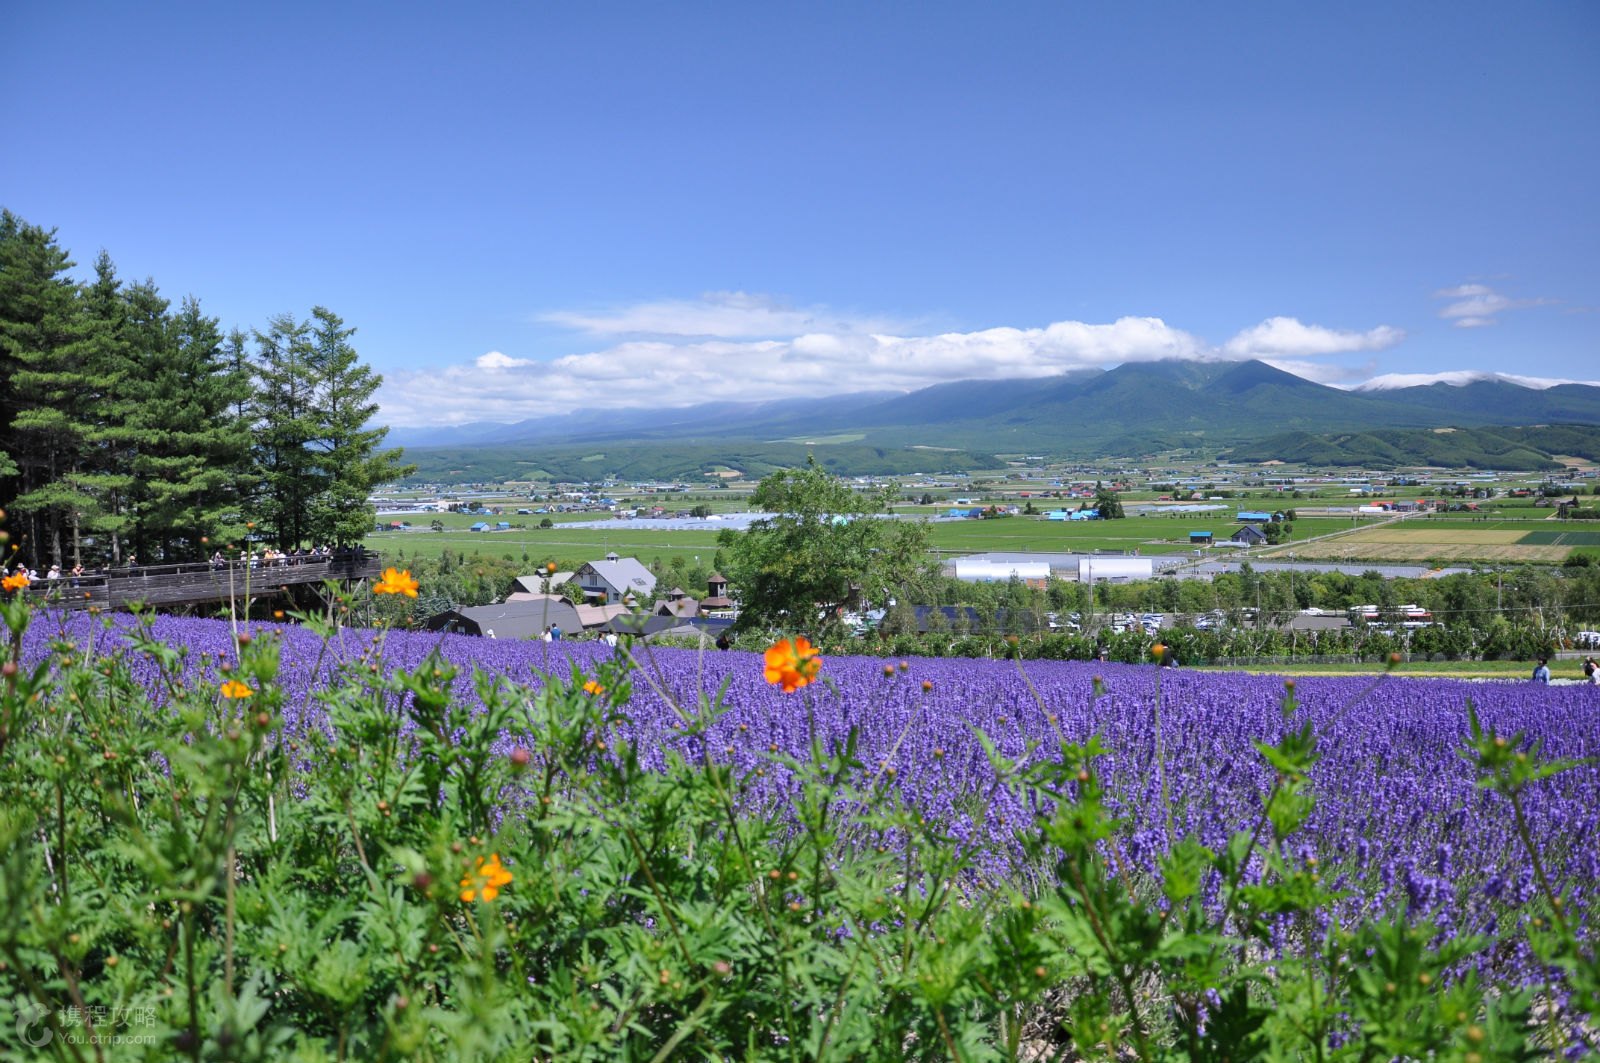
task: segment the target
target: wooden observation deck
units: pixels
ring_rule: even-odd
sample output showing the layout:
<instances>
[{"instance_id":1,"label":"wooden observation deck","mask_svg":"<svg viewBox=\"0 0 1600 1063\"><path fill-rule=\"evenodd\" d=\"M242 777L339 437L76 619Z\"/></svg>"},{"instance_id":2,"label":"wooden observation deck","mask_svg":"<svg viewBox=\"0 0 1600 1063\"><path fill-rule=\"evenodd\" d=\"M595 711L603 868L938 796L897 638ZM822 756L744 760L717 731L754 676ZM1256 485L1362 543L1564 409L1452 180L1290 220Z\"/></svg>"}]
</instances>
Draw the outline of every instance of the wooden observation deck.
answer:
<instances>
[{"instance_id":1,"label":"wooden observation deck","mask_svg":"<svg viewBox=\"0 0 1600 1063\"><path fill-rule=\"evenodd\" d=\"M343 582L380 577L383 569L379 555L363 549L335 552L325 557L307 557L266 564L243 561L139 566L86 573L82 576L35 580L25 592L34 600L73 610L97 606L103 609L124 608L134 603L156 606L225 606L230 602L275 594L293 585L319 585L327 579Z\"/></svg>"}]
</instances>

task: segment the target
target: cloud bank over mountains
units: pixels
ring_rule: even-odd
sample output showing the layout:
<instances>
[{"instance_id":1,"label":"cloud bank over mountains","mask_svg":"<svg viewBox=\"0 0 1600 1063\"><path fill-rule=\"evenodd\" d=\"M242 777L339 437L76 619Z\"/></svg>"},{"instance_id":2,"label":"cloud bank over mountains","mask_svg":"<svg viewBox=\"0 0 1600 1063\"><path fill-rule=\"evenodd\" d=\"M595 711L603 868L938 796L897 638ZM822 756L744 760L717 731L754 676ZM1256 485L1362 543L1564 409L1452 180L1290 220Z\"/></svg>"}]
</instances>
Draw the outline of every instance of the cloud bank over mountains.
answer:
<instances>
[{"instance_id":1,"label":"cloud bank over mountains","mask_svg":"<svg viewBox=\"0 0 1600 1063\"><path fill-rule=\"evenodd\" d=\"M868 391L908 391L943 382L971 379L1029 379L1132 362L1178 359L1219 360L1259 359L1317 382L1346 386L1373 375L1373 363L1358 367L1314 361L1318 358L1381 351L1403 341L1402 329L1382 324L1362 330L1342 330L1283 316L1269 318L1216 345L1156 317L1123 317L1107 323L1061 321L1034 328L996 327L964 332L938 331L916 322L845 313L818 306L800 308L770 297L740 292L714 292L695 300L662 300L591 312L565 311L541 314L536 321L572 330L597 342L593 350L546 360L514 356L497 350L444 368L389 373L380 397L385 420L394 425L447 425L481 421L509 421L582 409L683 406L717 400L766 400ZM1458 304L1492 315L1488 290L1465 284L1456 289Z\"/></svg>"},{"instance_id":2,"label":"cloud bank over mountains","mask_svg":"<svg viewBox=\"0 0 1600 1063\"><path fill-rule=\"evenodd\" d=\"M1600 381L1575 379L1543 378L1496 372L1464 370L1429 374L1415 373L1395 373L1376 376L1357 386L1354 391L1380 391L1442 383L1453 386L1462 386L1478 382L1503 382L1537 390L1542 390L1565 384L1600 386Z\"/></svg>"}]
</instances>

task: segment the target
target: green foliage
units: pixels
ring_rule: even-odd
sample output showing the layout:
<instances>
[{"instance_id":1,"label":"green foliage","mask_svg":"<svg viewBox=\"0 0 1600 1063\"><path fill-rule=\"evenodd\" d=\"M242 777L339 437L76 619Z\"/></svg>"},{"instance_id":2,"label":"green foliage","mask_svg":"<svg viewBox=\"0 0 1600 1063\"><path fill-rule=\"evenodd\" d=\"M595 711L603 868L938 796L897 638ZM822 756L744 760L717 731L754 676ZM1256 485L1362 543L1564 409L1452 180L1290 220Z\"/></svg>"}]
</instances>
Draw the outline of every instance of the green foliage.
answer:
<instances>
[{"instance_id":1,"label":"green foliage","mask_svg":"<svg viewBox=\"0 0 1600 1063\"><path fill-rule=\"evenodd\" d=\"M319 306L308 323L283 314L258 333L255 358L242 331L228 333L190 297L175 311L151 281L124 285L104 251L96 258L94 280L80 286L66 274L72 263L52 233L0 211L0 507L11 508L22 557L37 567L116 564L133 555L146 562L198 561L257 519L278 545L354 543L371 528L370 489L409 473L396 451L379 449L386 430L369 428L380 378L358 360L342 320Z\"/></svg>"},{"instance_id":2,"label":"green foliage","mask_svg":"<svg viewBox=\"0 0 1600 1063\"><path fill-rule=\"evenodd\" d=\"M657 680L624 658L526 688L480 672L471 678L483 706L470 711L454 693L458 670L435 656L409 671L369 670L365 656L298 698L279 683L277 638L240 636L226 676L251 692L236 699L181 682L184 651L135 628L127 652L62 641L34 670L14 667L27 606L0 601L13 646L0 688L0 1022L30 1039L0 1041L0 1059L79 1059L86 1028L67 1029L69 1014L131 1037L111 1058L214 1060L757 1059L1388 1059L1521 1060L1568 1047L1568 1031L1524 989L1480 985L1465 959L1491 942L1443 935L1396 912L1369 922L1327 918L1340 896L1288 839L1315 811L1316 736L1285 699L1285 738L1258 748L1276 776L1255 825L1213 850L1190 838L1172 845L1154 878L1130 876L1108 844L1125 829L1101 788L1102 742L1060 740L1011 760L980 736L1001 781L1040 814L1014 828L1040 873L1012 881L986 881L975 854L904 804L886 772L857 758L855 736L796 758L775 753L754 770L792 772L789 808L743 809L740 775L704 752L645 771L618 712L633 685ZM1579 1012L1598 1008L1594 966L1541 873L1546 918L1529 940ZM1466 749L1485 787L1514 812L1527 783L1571 767L1476 727ZM676 707L685 736L703 735L723 711L716 695ZM326 723L289 738L283 721L310 709ZM981 823L990 804L974 794L959 809ZM114 1030L111 1015L140 1015L138 1026ZM134 674L156 677L160 700Z\"/></svg>"},{"instance_id":3,"label":"green foliage","mask_svg":"<svg viewBox=\"0 0 1600 1063\"><path fill-rule=\"evenodd\" d=\"M725 558L723 570L740 597L741 628L788 628L817 633L838 626L840 613L869 599L880 601L907 592L927 578L926 527L919 522L879 519L891 500L889 493L862 494L812 461L801 469L776 473L763 480L751 497L752 506L771 514L742 532L722 532L718 541Z\"/></svg>"},{"instance_id":4,"label":"green foliage","mask_svg":"<svg viewBox=\"0 0 1600 1063\"><path fill-rule=\"evenodd\" d=\"M1126 517L1117 492L1108 486L1097 482L1093 508L1097 511L1100 519L1122 519Z\"/></svg>"}]
</instances>

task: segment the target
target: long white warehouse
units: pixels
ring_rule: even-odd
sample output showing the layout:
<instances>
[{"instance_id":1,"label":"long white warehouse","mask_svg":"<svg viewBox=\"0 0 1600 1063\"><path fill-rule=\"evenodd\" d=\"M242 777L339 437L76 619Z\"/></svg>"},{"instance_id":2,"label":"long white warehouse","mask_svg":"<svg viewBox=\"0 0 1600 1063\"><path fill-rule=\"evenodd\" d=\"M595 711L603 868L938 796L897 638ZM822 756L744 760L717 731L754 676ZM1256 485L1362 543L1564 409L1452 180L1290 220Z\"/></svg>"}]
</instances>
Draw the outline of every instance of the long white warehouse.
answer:
<instances>
[{"instance_id":1,"label":"long white warehouse","mask_svg":"<svg viewBox=\"0 0 1600 1063\"><path fill-rule=\"evenodd\" d=\"M1007 582L1013 577L1026 581L1047 581L1050 576L1049 562L1014 562L977 559L956 559L953 564L955 577L960 580L971 582Z\"/></svg>"},{"instance_id":2,"label":"long white warehouse","mask_svg":"<svg viewBox=\"0 0 1600 1063\"><path fill-rule=\"evenodd\" d=\"M1121 582L1152 579L1154 574L1154 560L1149 558L1122 557L1081 558L1078 563L1078 580L1083 583L1112 581Z\"/></svg>"}]
</instances>

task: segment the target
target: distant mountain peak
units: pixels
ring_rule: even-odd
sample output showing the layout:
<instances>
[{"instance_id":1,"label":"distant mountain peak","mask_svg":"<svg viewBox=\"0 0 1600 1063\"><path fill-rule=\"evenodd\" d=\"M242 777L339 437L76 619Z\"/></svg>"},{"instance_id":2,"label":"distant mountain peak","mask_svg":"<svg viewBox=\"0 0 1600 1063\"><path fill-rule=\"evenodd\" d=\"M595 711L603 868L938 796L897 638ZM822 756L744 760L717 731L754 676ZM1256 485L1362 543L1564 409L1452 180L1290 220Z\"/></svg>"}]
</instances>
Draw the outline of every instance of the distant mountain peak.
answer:
<instances>
[{"instance_id":1,"label":"distant mountain peak","mask_svg":"<svg viewBox=\"0 0 1600 1063\"><path fill-rule=\"evenodd\" d=\"M1480 370L1460 370L1429 374L1414 374L1398 373L1381 375L1356 386L1354 391L1384 391L1441 385L1459 387L1485 383L1509 385L1526 389L1540 391L1557 386L1575 384L1589 386L1600 386L1600 382L1535 377Z\"/></svg>"}]
</instances>

